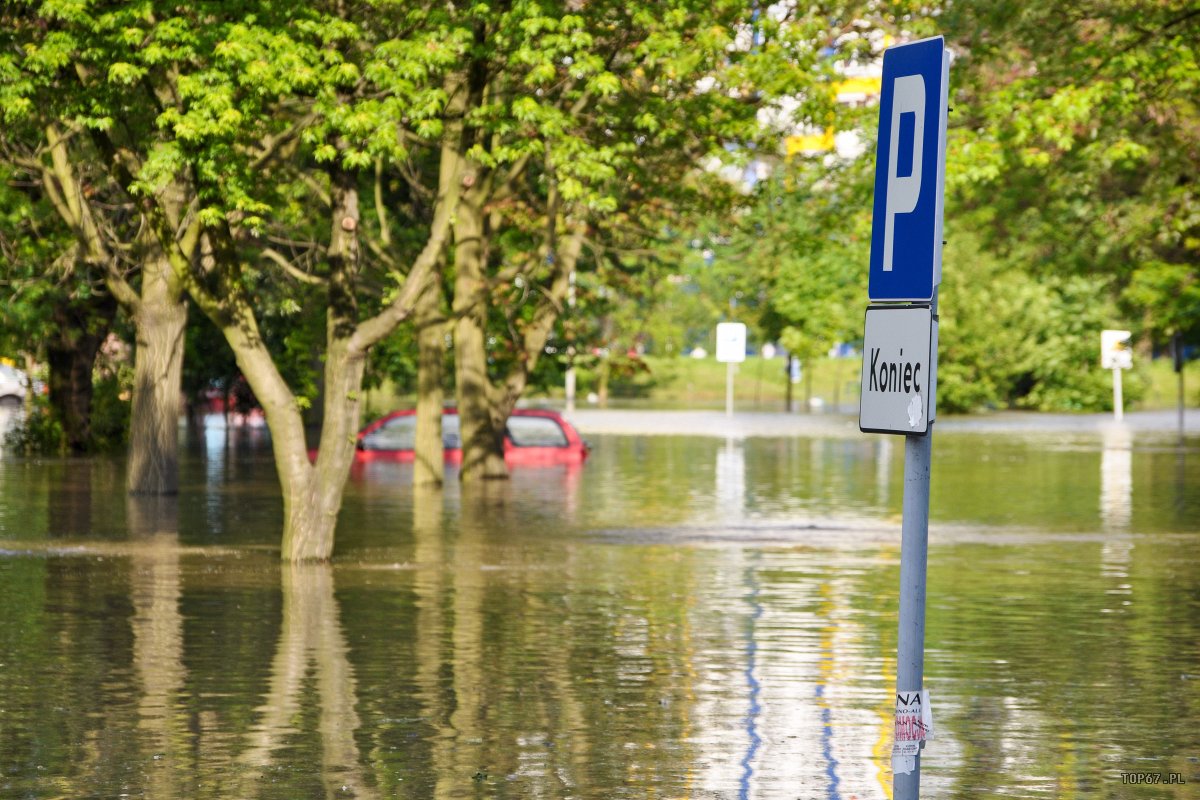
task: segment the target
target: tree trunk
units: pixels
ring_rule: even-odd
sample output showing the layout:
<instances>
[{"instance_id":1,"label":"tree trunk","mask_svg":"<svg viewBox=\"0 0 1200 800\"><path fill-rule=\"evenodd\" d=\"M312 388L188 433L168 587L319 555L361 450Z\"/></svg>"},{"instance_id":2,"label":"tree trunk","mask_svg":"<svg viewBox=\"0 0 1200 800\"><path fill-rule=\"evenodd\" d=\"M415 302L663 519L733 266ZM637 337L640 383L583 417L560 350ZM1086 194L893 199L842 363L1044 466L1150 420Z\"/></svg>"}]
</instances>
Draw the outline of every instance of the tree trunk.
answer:
<instances>
[{"instance_id":1,"label":"tree trunk","mask_svg":"<svg viewBox=\"0 0 1200 800\"><path fill-rule=\"evenodd\" d=\"M806 368L804 371L805 401L804 413L812 413L812 364L810 359L808 363L804 364Z\"/></svg>"},{"instance_id":2,"label":"tree trunk","mask_svg":"<svg viewBox=\"0 0 1200 800\"><path fill-rule=\"evenodd\" d=\"M609 383L611 370L609 356L603 354L599 361L597 371L597 400L599 407L606 408L608 403L609 395Z\"/></svg>"},{"instance_id":3,"label":"tree trunk","mask_svg":"<svg viewBox=\"0 0 1200 800\"><path fill-rule=\"evenodd\" d=\"M284 491L285 526L282 557L288 561L328 561L332 554L336 525L346 480L354 456L361 419L361 392L367 352L352 345L358 316L355 285L359 263L357 231L359 219L358 195L355 175L336 169L331 175L332 225L328 256L330 269L322 428L316 464L309 466L301 412L285 384L278 393L286 402L273 411L285 425L287 441L277 446L276 456Z\"/></svg>"},{"instance_id":4,"label":"tree trunk","mask_svg":"<svg viewBox=\"0 0 1200 800\"><path fill-rule=\"evenodd\" d=\"M49 401L56 417L62 426L66 445L73 452L84 452L91 446L91 406L93 395L93 368L97 354L109 330L116 311L116 301L106 294L83 300L73 300L56 306L52 314L57 327L56 333L46 344L46 355L49 368Z\"/></svg>"},{"instance_id":5,"label":"tree trunk","mask_svg":"<svg viewBox=\"0 0 1200 800\"><path fill-rule=\"evenodd\" d=\"M293 562L324 561L330 559L344 484L354 452L359 418L359 395L365 364L365 350L351 346L341 314L345 313L345 287L337 288L338 280L332 275L325 373L327 398L319 453L315 465L309 461L305 429L299 403L279 371L261 335L250 300L234 284L218 297L192 283L191 292L201 307L221 331L236 356L237 365L263 409L271 435L271 443L283 501L284 523L282 538L282 559ZM230 256L219 251L221 244L206 234L201 258L211 265L222 265ZM186 275L186 266L177 269Z\"/></svg>"},{"instance_id":6,"label":"tree trunk","mask_svg":"<svg viewBox=\"0 0 1200 800\"><path fill-rule=\"evenodd\" d=\"M455 223L455 258L456 280L454 294L455 311L458 316L455 335L455 360L457 401L463 458L459 479L464 483L507 478L508 473L503 454L503 426L497 429L493 422L490 381L487 369L486 332L487 301L485 272L487 258L484 245L485 232L481 201L476 192L462 196Z\"/></svg>"},{"instance_id":7,"label":"tree trunk","mask_svg":"<svg viewBox=\"0 0 1200 800\"><path fill-rule=\"evenodd\" d=\"M172 271L170 262L156 244L144 264L140 300L131 312L136 332L133 396L127 476L127 490L133 495L170 495L178 492L178 433L187 308L179 283Z\"/></svg>"},{"instance_id":8,"label":"tree trunk","mask_svg":"<svg viewBox=\"0 0 1200 800\"><path fill-rule=\"evenodd\" d=\"M55 419L61 424L65 447L74 453L83 452L88 449L91 439L91 403L93 395L92 373L95 356L98 351L99 341L63 341L71 339L82 339L93 340L92 336L72 336L70 331L61 331L47 346L49 402Z\"/></svg>"},{"instance_id":9,"label":"tree trunk","mask_svg":"<svg viewBox=\"0 0 1200 800\"><path fill-rule=\"evenodd\" d=\"M414 473L413 477L414 485L442 486L444 474L444 455L442 417L444 404L443 375L444 369L444 326L438 319L441 293L439 284L434 283L421 296L416 309L416 323L418 334L418 362Z\"/></svg>"}]
</instances>

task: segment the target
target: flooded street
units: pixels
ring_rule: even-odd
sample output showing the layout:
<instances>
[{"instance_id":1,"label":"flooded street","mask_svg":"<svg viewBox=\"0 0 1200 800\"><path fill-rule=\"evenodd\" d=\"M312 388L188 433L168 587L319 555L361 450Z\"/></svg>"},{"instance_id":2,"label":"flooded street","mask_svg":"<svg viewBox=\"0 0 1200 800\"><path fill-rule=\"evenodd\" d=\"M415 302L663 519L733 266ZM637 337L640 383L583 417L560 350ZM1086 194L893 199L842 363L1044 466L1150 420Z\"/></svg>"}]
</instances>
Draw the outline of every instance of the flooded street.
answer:
<instances>
[{"instance_id":1,"label":"flooded street","mask_svg":"<svg viewBox=\"0 0 1200 800\"><path fill-rule=\"evenodd\" d=\"M889 798L904 440L829 429L816 436L738 438L589 434L593 455L583 467L526 468L482 496L463 495L451 473L444 494L413 493L410 465L374 463L356 469L348 486L333 566L281 567L277 551L282 512L266 435L210 428L187 448L177 500L127 499L120 459L0 461L0 797L298 798ZM1132 428L993 431L965 428L936 435L932 483L926 667L937 735L921 760L928 797L1200 797L1200 438ZM1164 775L1161 785L1126 786L1123 772Z\"/></svg>"}]
</instances>

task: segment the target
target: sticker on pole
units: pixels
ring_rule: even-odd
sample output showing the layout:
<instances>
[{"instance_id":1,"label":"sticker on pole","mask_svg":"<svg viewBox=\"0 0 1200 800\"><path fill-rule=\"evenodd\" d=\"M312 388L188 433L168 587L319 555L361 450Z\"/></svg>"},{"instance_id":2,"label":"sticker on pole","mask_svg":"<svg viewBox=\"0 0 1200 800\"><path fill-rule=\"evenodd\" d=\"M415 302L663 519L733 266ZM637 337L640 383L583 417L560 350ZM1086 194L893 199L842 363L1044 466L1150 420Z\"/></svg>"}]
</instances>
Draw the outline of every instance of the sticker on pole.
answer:
<instances>
[{"instance_id":1,"label":"sticker on pole","mask_svg":"<svg viewBox=\"0 0 1200 800\"><path fill-rule=\"evenodd\" d=\"M934 417L936 390L935 368L937 327L929 306L907 307L868 307L866 312L860 399L859 428L865 432L924 435Z\"/></svg>"},{"instance_id":2,"label":"sticker on pole","mask_svg":"<svg viewBox=\"0 0 1200 800\"><path fill-rule=\"evenodd\" d=\"M919 755L922 743L934 738L933 718L929 700L928 690L899 691L896 696L895 717L895 730L893 750L893 770L898 774L909 774L915 766L915 758Z\"/></svg>"}]
</instances>

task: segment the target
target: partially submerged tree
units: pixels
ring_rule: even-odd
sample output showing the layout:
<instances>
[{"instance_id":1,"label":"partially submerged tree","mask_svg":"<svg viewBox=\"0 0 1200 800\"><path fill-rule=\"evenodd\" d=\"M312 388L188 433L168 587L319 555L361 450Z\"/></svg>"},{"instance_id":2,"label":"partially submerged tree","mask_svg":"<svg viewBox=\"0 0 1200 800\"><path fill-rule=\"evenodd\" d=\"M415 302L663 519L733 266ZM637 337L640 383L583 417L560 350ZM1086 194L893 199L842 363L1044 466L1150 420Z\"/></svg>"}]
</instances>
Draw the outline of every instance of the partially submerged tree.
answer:
<instances>
[{"instance_id":1,"label":"partially submerged tree","mask_svg":"<svg viewBox=\"0 0 1200 800\"><path fill-rule=\"evenodd\" d=\"M200 10L160 2L99 8L67 2L17 7L11 27L22 40L19 57L6 54L3 69L23 79L2 97L9 117L47 113L37 102L51 87L65 98L49 115L67 121L102 154L101 166L136 205L143 258L140 294L111 274L118 298L133 308L142 348L164 354L137 384L145 391L167 390L178 403L178 358L166 353L182 353L183 318L177 300L183 287L223 332L270 423L284 502L283 558L321 561L330 557L340 497L353 452L364 358L369 349L409 314L443 249L456 187L452 169L435 179L429 234L410 262L384 270L382 299L360 311L361 237L359 182L376 158L402 163L413 140L437 148L443 113L461 80L446 71L458 61L460 35L439 20L445 12L363 7L359 25L345 20L343 7L310 7L298 12L289 4L254 2ZM317 463L308 460L300 405L261 333L259 287L270 264L314 287L326 319L324 427ZM315 245L316 257L301 267L272 248L268 234L306 215L280 190L303 180L326 207L327 231ZM306 221L300 230L282 231L303 242L313 230ZM85 204L80 238L91 246ZM67 198L85 196L77 176ZM162 414L174 434L177 414Z\"/></svg>"},{"instance_id":2,"label":"partially submerged tree","mask_svg":"<svg viewBox=\"0 0 1200 800\"><path fill-rule=\"evenodd\" d=\"M167 494L177 492L179 392L186 310L181 281L172 271L161 243L145 228L131 197L112 194L129 190L147 168L147 161L167 139L158 128L158 113L177 99L151 72L169 71L171 41L153 36L154 10L134 5L98 11L85 3L11 4L2 15L0 69L6 84L0 95L0 111L10 136L21 136L30 156L22 161L76 240L76 262L105 279L108 293L122 305L134 324L137 341L127 485L133 494ZM176 181L160 190L159 201L181 219L189 201L186 185ZM195 236L178 238L177 246L194 247Z\"/></svg>"},{"instance_id":3,"label":"partially submerged tree","mask_svg":"<svg viewBox=\"0 0 1200 800\"><path fill-rule=\"evenodd\" d=\"M182 342L181 288L221 330L268 418L284 502L283 557L290 560L327 560L360 417L359 395L367 353L412 313L445 261L452 282L459 399L467 452L466 480L502 473L499 436L561 310L571 273L613 214L657 202L691 209L717 196L707 190L720 163L774 152L774 133L758 116L774 97L798 93L816 109L825 106L824 93L804 94L829 71L820 52L830 34L829 20L782 11L759 15L742 2L673 2L633 9L620 2L409 5L386 2L290 4L264 0L190 8L156 1L117 6L50 0L14 6L0 70L7 79L0 95L6 117L44 119L61 127L47 142L47 165L65 148L67 166L91 147L106 178L126 195L136 237L94 237L95 208L83 202L73 224L87 252L107 273L113 294L133 310L144 349L158 352L138 386L178 397L175 340ZM324 314L323 428L316 464L308 458L302 412L307 399L286 377L261 325L265 311ZM491 299L516 294L538 301L503 314L516 354L502 375L489 367ZM394 179L410 201L389 208L381 190L371 205L365 187ZM56 177L68 202L89 196L77 168ZM141 276L131 283L106 245L135 253ZM304 305L276 287L303 287Z\"/></svg>"},{"instance_id":4,"label":"partially submerged tree","mask_svg":"<svg viewBox=\"0 0 1200 800\"><path fill-rule=\"evenodd\" d=\"M801 119L819 117L828 107L828 91L815 89L830 77L830 65L820 56L838 24L776 7L765 14L741 2L669 2L652 7L613 2L522 4L475 12L462 151L465 188L455 213L453 266L457 387L464 446L463 481L503 477L502 440L505 420L520 397L567 297L571 273L603 253L604 228L616 220L642 225L643 238L659 237L668 218L729 207L730 193L716 174L724 164L750 161L757 154L774 159L779 134ZM774 129L763 114L784 95L798 100ZM489 315L503 322L499 329L488 327Z\"/></svg>"}]
</instances>

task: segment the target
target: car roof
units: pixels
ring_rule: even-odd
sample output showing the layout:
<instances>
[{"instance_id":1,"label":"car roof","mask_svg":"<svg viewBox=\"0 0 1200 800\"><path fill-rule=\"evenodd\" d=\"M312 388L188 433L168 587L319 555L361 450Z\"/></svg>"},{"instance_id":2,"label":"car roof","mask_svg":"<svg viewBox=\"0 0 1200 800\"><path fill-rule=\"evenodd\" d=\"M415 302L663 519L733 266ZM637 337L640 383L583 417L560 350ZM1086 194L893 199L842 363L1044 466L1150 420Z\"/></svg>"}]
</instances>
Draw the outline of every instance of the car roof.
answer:
<instances>
[{"instance_id":1,"label":"car roof","mask_svg":"<svg viewBox=\"0 0 1200 800\"><path fill-rule=\"evenodd\" d=\"M510 416L537 416L550 417L558 419L562 418L560 413L552 409L542 409L516 408L510 414ZM389 413L380 418L390 418L401 416L415 415L417 409L401 409ZM443 409L443 415L457 415L457 408L453 407L447 407Z\"/></svg>"}]
</instances>

